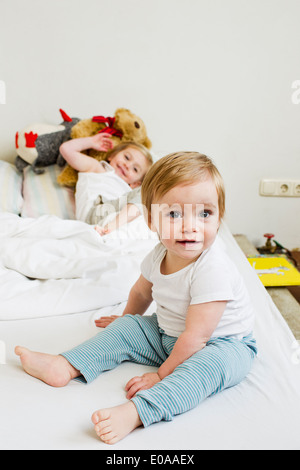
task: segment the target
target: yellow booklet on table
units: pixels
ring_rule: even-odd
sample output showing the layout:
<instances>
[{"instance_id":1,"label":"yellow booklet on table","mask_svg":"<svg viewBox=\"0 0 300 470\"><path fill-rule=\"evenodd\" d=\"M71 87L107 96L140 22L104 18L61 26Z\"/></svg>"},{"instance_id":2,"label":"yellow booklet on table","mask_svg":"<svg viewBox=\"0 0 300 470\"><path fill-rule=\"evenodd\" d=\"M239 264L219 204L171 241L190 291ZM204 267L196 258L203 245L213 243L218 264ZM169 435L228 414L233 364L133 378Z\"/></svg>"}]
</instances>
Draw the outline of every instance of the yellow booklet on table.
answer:
<instances>
[{"instance_id":1,"label":"yellow booklet on table","mask_svg":"<svg viewBox=\"0 0 300 470\"><path fill-rule=\"evenodd\" d=\"M300 273L290 261L283 257L279 257L261 256L262 257L248 258L248 260L258 275L264 286L269 286L267 287L276 286L287 286L300 285Z\"/></svg>"}]
</instances>

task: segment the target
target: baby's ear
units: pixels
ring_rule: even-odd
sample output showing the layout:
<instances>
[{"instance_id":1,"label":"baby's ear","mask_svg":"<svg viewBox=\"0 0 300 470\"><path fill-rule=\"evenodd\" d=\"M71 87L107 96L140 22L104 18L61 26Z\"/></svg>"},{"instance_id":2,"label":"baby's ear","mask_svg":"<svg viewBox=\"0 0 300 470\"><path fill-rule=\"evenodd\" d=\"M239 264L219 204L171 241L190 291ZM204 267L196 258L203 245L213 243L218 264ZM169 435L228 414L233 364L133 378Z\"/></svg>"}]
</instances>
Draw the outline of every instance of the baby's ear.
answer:
<instances>
[{"instance_id":1,"label":"baby's ear","mask_svg":"<svg viewBox=\"0 0 300 470\"><path fill-rule=\"evenodd\" d=\"M151 215L149 215L148 218L148 226L151 231L157 234L159 233L157 229L157 225L155 224L153 218L152 220Z\"/></svg>"},{"instance_id":2,"label":"baby's ear","mask_svg":"<svg viewBox=\"0 0 300 470\"><path fill-rule=\"evenodd\" d=\"M151 223L148 225L148 226L151 231L157 234L158 234L158 232L155 225Z\"/></svg>"},{"instance_id":3,"label":"baby's ear","mask_svg":"<svg viewBox=\"0 0 300 470\"><path fill-rule=\"evenodd\" d=\"M155 233L157 233L157 232L156 228L151 219L151 214L149 214L147 209L143 204L142 208L143 212L143 216L146 223L149 229Z\"/></svg>"}]
</instances>

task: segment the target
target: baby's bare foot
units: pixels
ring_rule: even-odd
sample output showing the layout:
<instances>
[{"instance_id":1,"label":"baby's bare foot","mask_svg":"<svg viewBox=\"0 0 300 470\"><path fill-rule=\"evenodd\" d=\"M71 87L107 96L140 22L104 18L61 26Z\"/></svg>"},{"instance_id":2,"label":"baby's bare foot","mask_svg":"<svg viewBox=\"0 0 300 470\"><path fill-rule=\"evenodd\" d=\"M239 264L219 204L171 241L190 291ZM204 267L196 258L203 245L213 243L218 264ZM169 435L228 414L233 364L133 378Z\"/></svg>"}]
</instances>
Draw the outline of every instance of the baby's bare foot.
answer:
<instances>
[{"instance_id":1,"label":"baby's bare foot","mask_svg":"<svg viewBox=\"0 0 300 470\"><path fill-rule=\"evenodd\" d=\"M64 387L71 379L79 376L80 372L75 369L63 356L58 356L36 352L31 351L24 347L16 346L15 351L16 355L20 356L21 363L25 371L30 375L41 380L47 384L56 387Z\"/></svg>"},{"instance_id":2,"label":"baby's bare foot","mask_svg":"<svg viewBox=\"0 0 300 470\"><path fill-rule=\"evenodd\" d=\"M133 401L130 401L122 405L111 408L99 410L93 413L92 420L96 433L105 444L114 444L116 443L125 437L136 428L143 425Z\"/></svg>"}]
</instances>

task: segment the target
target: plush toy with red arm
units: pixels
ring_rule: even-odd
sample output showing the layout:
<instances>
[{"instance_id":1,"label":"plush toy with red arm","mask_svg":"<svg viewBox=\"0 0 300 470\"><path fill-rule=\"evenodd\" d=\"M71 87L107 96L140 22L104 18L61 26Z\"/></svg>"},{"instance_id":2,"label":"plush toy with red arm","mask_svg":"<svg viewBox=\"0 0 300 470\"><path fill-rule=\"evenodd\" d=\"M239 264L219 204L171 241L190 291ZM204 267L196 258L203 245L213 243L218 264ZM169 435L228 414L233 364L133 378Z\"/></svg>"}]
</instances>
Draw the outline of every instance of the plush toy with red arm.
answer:
<instances>
[{"instance_id":1,"label":"plush toy with red arm","mask_svg":"<svg viewBox=\"0 0 300 470\"><path fill-rule=\"evenodd\" d=\"M15 162L16 167L22 172L24 168L30 165L36 174L44 173L44 167L57 163L60 166L64 166L65 162L59 151L60 144L70 139L72 127L81 120L78 118L70 118L61 108L60 111L63 121L60 125L53 125L40 123L32 124L17 132L15 140L17 155Z\"/></svg>"}]
</instances>

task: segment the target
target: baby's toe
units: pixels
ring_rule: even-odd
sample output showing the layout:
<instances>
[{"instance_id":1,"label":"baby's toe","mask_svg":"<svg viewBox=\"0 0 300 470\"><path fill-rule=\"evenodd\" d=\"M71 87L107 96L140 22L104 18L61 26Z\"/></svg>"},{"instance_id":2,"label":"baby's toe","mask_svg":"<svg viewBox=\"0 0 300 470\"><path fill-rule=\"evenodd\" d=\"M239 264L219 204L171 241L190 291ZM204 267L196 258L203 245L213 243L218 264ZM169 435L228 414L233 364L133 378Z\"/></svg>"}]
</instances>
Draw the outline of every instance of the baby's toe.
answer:
<instances>
[{"instance_id":1,"label":"baby's toe","mask_svg":"<svg viewBox=\"0 0 300 470\"><path fill-rule=\"evenodd\" d=\"M115 444L118 440L117 435L112 431L107 432L103 431L99 436L101 440L105 443L110 445Z\"/></svg>"},{"instance_id":2,"label":"baby's toe","mask_svg":"<svg viewBox=\"0 0 300 470\"><path fill-rule=\"evenodd\" d=\"M108 410L96 410L98 411L94 412L91 418L92 421L95 425L109 418L109 415Z\"/></svg>"}]
</instances>

